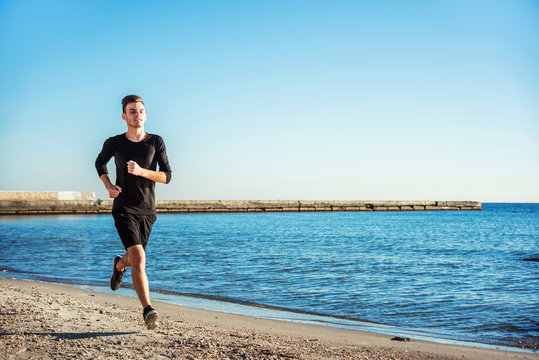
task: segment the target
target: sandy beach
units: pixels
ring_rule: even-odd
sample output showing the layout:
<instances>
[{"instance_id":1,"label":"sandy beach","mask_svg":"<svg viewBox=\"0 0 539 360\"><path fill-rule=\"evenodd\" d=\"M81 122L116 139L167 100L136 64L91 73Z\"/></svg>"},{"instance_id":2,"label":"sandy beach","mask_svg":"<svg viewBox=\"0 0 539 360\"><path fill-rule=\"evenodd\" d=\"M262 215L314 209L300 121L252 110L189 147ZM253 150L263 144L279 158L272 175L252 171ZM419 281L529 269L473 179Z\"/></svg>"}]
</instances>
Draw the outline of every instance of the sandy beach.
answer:
<instances>
[{"instance_id":1,"label":"sandy beach","mask_svg":"<svg viewBox=\"0 0 539 360\"><path fill-rule=\"evenodd\" d=\"M307 325L242 316L155 302L155 306L161 315L160 327L156 330L148 330L143 327L140 306L137 299L112 296L61 285L0 278L0 341L0 359L126 359L130 358L159 359L406 359L538 359L539 355L446 345L417 341L396 341L390 336L319 326Z\"/></svg>"}]
</instances>

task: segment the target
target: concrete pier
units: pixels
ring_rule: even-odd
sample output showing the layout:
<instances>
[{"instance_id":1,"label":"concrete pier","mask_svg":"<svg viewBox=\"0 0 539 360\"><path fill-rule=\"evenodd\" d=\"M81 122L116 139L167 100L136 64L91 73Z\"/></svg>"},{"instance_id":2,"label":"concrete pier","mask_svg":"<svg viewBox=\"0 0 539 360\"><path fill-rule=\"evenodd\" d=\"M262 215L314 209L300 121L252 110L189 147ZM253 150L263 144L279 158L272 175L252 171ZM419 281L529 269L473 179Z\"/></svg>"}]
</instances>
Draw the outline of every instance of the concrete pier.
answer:
<instances>
[{"instance_id":1,"label":"concrete pier","mask_svg":"<svg viewBox=\"0 0 539 360\"><path fill-rule=\"evenodd\" d=\"M272 200L265 201L255 200L163 200L156 203L157 213L215 213L268 212L317 212L340 211L405 211L482 210L482 202L472 201L350 201ZM95 200L94 192L0 192L0 215L49 214L97 214L110 213L112 208L112 200Z\"/></svg>"}]
</instances>

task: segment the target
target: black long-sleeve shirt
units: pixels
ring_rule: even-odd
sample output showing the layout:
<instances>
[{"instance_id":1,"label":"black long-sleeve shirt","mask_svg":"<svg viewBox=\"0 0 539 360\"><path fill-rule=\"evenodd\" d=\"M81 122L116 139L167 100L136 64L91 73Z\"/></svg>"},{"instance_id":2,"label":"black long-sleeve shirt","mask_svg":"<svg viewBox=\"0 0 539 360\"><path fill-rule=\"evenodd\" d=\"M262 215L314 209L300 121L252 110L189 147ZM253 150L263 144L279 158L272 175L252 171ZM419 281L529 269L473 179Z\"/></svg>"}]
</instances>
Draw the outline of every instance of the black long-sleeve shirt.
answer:
<instances>
[{"instance_id":1,"label":"black long-sleeve shirt","mask_svg":"<svg viewBox=\"0 0 539 360\"><path fill-rule=\"evenodd\" d=\"M155 182L142 177L129 174L127 168L127 162L131 160L135 161L140 167L155 171L158 163L160 171L165 172L167 184L171 179L171 169L168 161L165 144L163 140L160 136L153 134L148 134L141 142L133 142L128 139L125 133L108 138L105 142L102 149L95 162L96 169L99 175L108 174L107 165L108 161L114 156L116 168L116 185L121 187L121 192L118 197L114 199L112 213L127 213L143 215L150 215L155 214Z\"/></svg>"}]
</instances>

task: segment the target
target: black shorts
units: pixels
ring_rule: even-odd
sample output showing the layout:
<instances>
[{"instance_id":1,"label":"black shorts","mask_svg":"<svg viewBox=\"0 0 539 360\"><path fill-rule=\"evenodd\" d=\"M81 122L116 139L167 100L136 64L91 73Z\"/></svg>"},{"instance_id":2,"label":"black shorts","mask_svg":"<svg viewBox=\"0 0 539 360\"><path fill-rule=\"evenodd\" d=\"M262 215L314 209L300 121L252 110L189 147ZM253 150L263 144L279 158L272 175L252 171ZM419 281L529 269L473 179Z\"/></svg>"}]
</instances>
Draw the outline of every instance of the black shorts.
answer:
<instances>
[{"instance_id":1,"label":"black shorts","mask_svg":"<svg viewBox=\"0 0 539 360\"><path fill-rule=\"evenodd\" d=\"M137 215L125 213L113 213L116 229L126 250L133 245L142 245L145 250L154 223L156 219L156 215Z\"/></svg>"}]
</instances>

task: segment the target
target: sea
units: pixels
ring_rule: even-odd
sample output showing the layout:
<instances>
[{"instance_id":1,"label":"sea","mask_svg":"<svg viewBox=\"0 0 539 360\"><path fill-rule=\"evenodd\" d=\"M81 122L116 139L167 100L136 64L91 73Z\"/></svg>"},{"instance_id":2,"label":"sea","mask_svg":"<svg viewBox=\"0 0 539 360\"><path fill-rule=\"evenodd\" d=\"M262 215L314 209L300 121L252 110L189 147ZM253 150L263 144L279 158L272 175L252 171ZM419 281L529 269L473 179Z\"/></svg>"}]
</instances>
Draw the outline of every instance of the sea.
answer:
<instances>
[{"instance_id":1,"label":"sea","mask_svg":"<svg viewBox=\"0 0 539 360\"><path fill-rule=\"evenodd\" d=\"M536 352L539 334L539 203L484 203L482 211L261 213L199 214L159 214L147 248L147 269L153 299L190 306L261 317L367 331L444 343L532 352ZM129 274L125 278L125 287L114 293L108 288L114 255L124 252L110 215L0 216L0 276L68 284L97 291L125 296L135 296Z\"/></svg>"}]
</instances>

